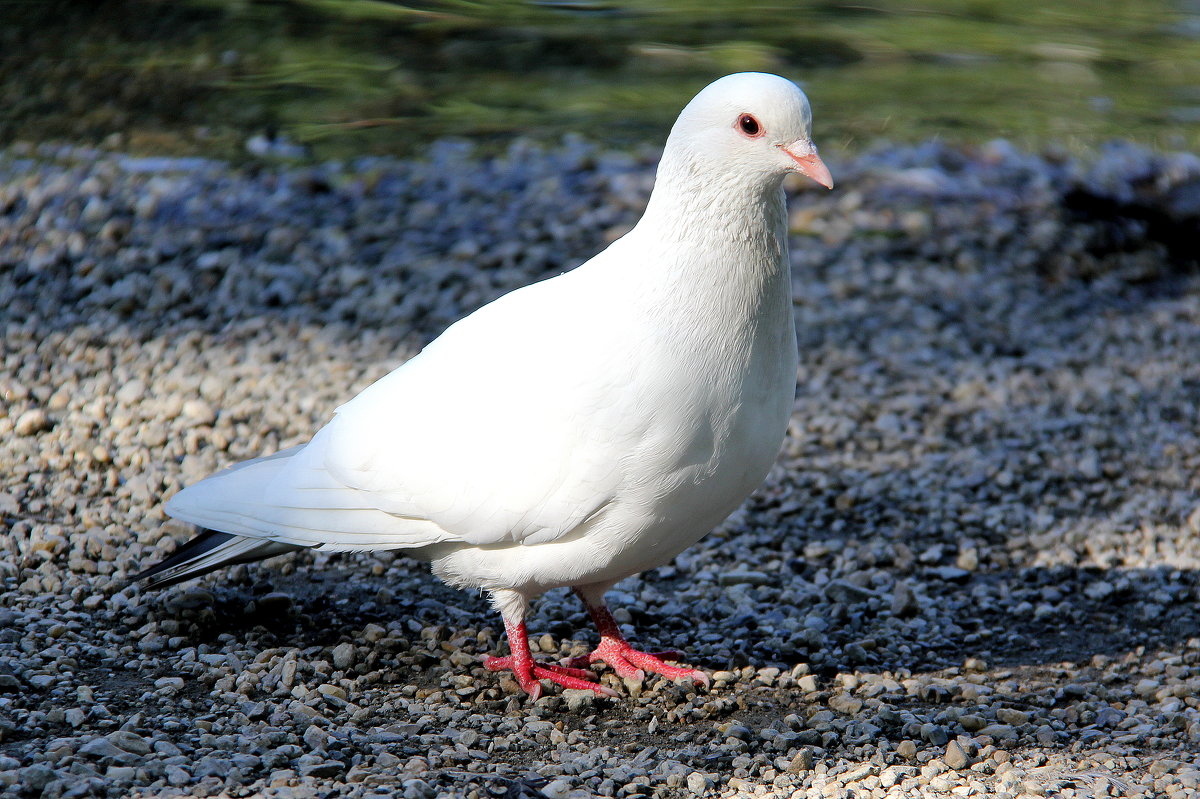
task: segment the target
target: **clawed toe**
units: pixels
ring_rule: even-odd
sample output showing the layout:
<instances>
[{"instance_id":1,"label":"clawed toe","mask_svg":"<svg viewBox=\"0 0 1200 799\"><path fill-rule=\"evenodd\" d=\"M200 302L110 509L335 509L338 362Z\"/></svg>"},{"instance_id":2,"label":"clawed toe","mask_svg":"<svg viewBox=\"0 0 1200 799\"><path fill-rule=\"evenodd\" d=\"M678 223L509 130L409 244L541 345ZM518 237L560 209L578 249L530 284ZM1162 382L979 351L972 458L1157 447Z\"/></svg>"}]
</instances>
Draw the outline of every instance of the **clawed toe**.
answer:
<instances>
[{"instance_id":1,"label":"clawed toe","mask_svg":"<svg viewBox=\"0 0 1200 799\"><path fill-rule=\"evenodd\" d=\"M636 650L625 641L605 638L592 653L564 661L566 666L575 669L598 662L606 662L621 678L642 682L647 673L659 674L673 681L685 680L708 687L711 683L707 674L699 670L667 664L663 660L682 660L684 656L676 651L656 652L652 653Z\"/></svg>"},{"instance_id":2,"label":"clawed toe","mask_svg":"<svg viewBox=\"0 0 1200 799\"><path fill-rule=\"evenodd\" d=\"M483 658L483 664L489 671L511 671L521 688L535 700L541 695L543 688L540 680L548 680L567 689L588 690L603 696L618 696L617 692L596 682L594 673L587 669L596 662L605 662L621 679L642 682L648 673L661 675L672 681L685 681L709 688L711 680L704 672L686 667L671 665L663 661L682 661L685 655L677 651L645 652L633 648L623 636L613 616L603 604L591 604L578 589L601 634L600 644L588 655L565 659L557 664L535 663L530 651L525 623L520 619L505 618L506 633L512 654L502 657L491 656Z\"/></svg>"},{"instance_id":3,"label":"clawed toe","mask_svg":"<svg viewBox=\"0 0 1200 799\"><path fill-rule=\"evenodd\" d=\"M616 692L591 680L595 675L589 671L553 664L540 664L524 658L515 658L511 655L503 657L488 656L483 659L483 666L490 671L511 671L521 688L534 700L540 697L543 689L539 680L545 679L568 689L590 690L600 695L614 697L618 695Z\"/></svg>"},{"instance_id":4,"label":"clawed toe","mask_svg":"<svg viewBox=\"0 0 1200 799\"><path fill-rule=\"evenodd\" d=\"M576 669L584 669L596 662L608 662L598 648L589 654L570 658L562 661L563 665ZM683 653L674 650L659 652L647 653L630 650L658 661L682 661L686 657Z\"/></svg>"}]
</instances>

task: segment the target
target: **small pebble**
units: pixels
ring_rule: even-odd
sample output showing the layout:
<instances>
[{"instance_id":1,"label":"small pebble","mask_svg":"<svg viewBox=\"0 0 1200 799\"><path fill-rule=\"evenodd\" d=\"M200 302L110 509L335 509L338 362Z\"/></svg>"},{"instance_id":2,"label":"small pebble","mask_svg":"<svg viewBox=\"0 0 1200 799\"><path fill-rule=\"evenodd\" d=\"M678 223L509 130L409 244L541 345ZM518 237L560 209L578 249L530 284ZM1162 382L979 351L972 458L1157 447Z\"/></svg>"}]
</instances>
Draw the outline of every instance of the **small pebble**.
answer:
<instances>
[{"instance_id":1,"label":"small pebble","mask_svg":"<svg viewBox=\"0 0 1200 799\"><path fill-rule=\"evenodd\" d=\"M12 429L15 434L21 436L29 436L44 431L50 427L50 421L45 411L36 408L25 411L17 417Z\"/></svg>"},{"instance_id":2,"label":"small pebble","mask_svg":"<svg viewBox=\"0 0 1200 799\"><path fill-rule=\"evenodd\" d=\"M945 752L942 758L943 762L950 768L955 770L959 770L970 766L973 761L965 752L957 741L951 740L946 746Z\"/></svg>"}]
</instances>

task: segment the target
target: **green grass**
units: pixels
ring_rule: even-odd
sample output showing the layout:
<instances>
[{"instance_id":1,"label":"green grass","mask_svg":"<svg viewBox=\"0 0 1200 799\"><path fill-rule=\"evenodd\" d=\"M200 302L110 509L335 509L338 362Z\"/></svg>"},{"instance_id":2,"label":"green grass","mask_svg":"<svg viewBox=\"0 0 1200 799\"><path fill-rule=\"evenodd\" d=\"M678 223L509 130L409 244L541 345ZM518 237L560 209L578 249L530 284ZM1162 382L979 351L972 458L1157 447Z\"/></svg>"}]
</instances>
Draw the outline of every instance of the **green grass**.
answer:
<instances>
[{"instance_id":1,"label":"green grass","mask_svg":"<svg viewBox=\"0 0 1200 799\"><path fill-rule=\"evenodd\" d=\"M660 140L678 109L694 91L721 74L748 69L777 71L802 81L814 101L818 141L826 148L858 149L880 138L913 142L934 137L970 143L1003 136L1030 146L1090 147L1111 137L1131 138L1159 148L1200 147L1200 103L1200 41L1177 33L1186 18L1169 0L1101 4L1072 0L1037 7L1017 0L879 2L747 3L730 0L635 0L570 4L469 0L394 3L381 0L186 0L164 3L0 2L0 140L59 138L108 142L136 150L198 152L241 158L243 140L264 129L278 130L325 158L367 152L408 153L445 134L468 136L487 142L522 134L550 140L570 131L621 144Z\"/></svg>"}]
</instances>

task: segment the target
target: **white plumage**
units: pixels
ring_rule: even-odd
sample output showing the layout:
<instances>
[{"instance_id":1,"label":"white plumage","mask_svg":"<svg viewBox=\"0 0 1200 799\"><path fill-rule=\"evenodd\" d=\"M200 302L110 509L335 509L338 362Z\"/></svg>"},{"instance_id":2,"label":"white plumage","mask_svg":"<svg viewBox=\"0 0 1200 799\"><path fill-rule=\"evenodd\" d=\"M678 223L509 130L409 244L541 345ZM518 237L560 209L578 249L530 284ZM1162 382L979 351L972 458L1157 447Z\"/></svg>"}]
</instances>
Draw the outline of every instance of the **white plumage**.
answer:
<instances>
[{"instance_id":1,"label":"white plumage","mask_svg":"<svg viewBox=\"0 0 1200 799\"><path fill-rule=\"evenodd\" d=\"M582 594L611 649L625 643L607 625L602 593L625 576L663 564L717 525L761 482L778 452L793 402L797 357L785 236L784 174L795 170L832 185L810 141L808 100L793 84L776 76L745 72L715 81L686 106L670 134L645 216L630 233L575 270L510 293L455 324L417 356L346 403L307 445L232 467L176 494L165 506L170 515L228 535L208 541L198 559L177 558L167 569L145 573L171 582L213 568L227 553L233 562L304 546L331 550L404 549L430 560L436 574L455 586L487 589L504 615L514 655L488 665L513 669L527 691L538 693L537 676L602 690L571 668L534 666L528 657L522 621L530 599L553 587L571 586ZM631 648L605 658L622 674L630 666L701 680L702 673L633 658Z\"/></svg>"}]
</instances>

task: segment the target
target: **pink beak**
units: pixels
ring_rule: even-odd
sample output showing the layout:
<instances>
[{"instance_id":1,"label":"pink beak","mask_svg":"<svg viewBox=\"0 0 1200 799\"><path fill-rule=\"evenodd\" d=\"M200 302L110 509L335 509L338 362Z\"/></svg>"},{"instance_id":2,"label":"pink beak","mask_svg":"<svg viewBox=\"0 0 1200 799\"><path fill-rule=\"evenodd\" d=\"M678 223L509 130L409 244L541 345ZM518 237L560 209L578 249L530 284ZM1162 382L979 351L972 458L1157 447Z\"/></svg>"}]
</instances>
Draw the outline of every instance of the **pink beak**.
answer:
<instances>
[{"instance_id":1,"label":"pink beak","mask_svg":"<svg viewBox=\"0 0 1200 799\"><path fill-rule=\"evenodd\" d=\"M780 148L796 162L795 170L828 189L832 189L834 184L832 177L827 167L819 157L811 144L805 143L789 146Z\"/></svg>"}]
</instances>

